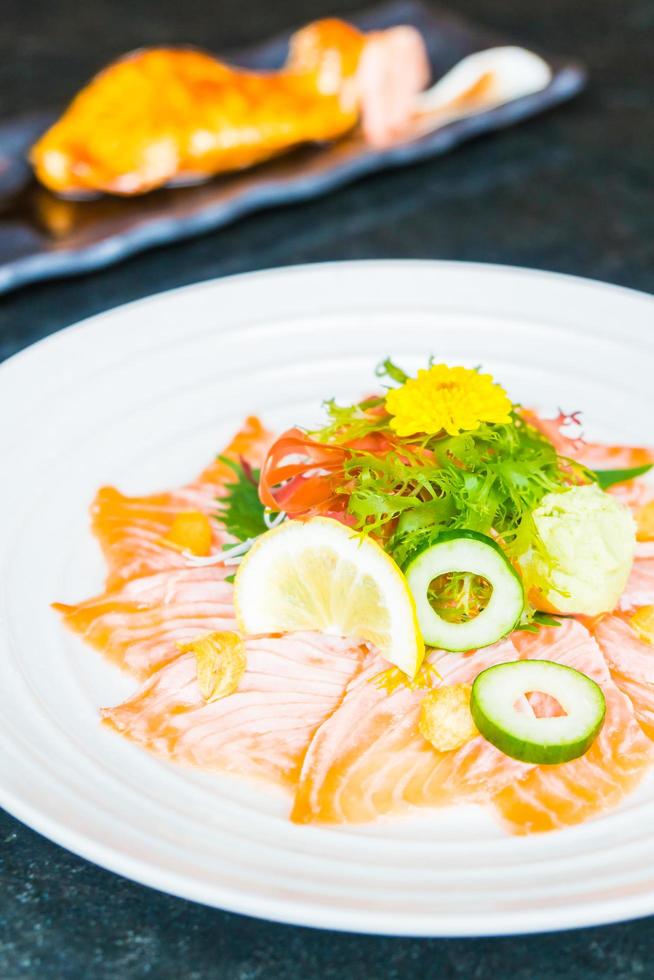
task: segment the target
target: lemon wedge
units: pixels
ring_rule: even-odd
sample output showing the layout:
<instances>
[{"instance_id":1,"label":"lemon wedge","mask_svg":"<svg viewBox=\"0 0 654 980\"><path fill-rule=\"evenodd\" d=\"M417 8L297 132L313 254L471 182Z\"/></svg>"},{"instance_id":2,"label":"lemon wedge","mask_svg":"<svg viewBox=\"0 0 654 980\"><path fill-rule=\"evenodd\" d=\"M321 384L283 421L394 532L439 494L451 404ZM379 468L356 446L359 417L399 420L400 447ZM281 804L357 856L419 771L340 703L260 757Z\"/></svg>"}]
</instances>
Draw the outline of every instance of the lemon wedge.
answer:
<instances>
[{"instance_id":1,"label":"lemon wedge","mask_svg":"<svg viewBox=\"0 0 654 980\"><path fill-rule=\"evenodd\" d=\"M424 645L418 626L414 602L405 578L392 558L373 540L330 518L316 517L304 522L289 520L260 537L241 563L235 578L235 606L238 625L244 634L313 630L368 642L388 661L413 678L418 670L424 657Z\"/></svg>"}]
</instances>

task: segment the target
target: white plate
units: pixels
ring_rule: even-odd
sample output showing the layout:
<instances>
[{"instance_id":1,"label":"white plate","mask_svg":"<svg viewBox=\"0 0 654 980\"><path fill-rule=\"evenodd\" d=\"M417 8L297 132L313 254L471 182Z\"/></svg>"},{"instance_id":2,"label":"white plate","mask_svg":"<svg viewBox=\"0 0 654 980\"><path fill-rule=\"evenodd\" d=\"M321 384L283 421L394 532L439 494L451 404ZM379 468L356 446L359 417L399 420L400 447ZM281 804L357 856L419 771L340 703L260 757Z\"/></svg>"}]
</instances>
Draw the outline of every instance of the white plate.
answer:
<instances>
[{"instance_id":1,"label":"white plate","mask_svg":"<svg viewBox=\"0 0 654 980\"><path fill-rule=\"evenodd\" d=\"M322 396L351 397L371 389L373 366L388 353L412 369L429 356L491 369L516 398L546 409L585 409L591 434L650 442L654 390L654 300L631 291L539 272L453 263L369 262L283 270L206 283L119 308L59 333L13 358L0 369L1 540L0 733L1 801L9 811L49 837L94 862L161 890L232 910L289 922L369 932L423 935L502 934L600 923L654 912L654 782L650 779L620 810L579 828L532 838L508 838L485 810L471 807L443 810L364 828L328 829L290 825L287 799L233 779L167 766L100 727L96 707L117 702L134 684L62 629L48 602L85 597L101 586L103 566L87 525L87 504L100 484L113 481L129 492L144 492L184 482L202 468L247 412L259 412L274 426L316 418Z\"/></svg>"}]
</instances>

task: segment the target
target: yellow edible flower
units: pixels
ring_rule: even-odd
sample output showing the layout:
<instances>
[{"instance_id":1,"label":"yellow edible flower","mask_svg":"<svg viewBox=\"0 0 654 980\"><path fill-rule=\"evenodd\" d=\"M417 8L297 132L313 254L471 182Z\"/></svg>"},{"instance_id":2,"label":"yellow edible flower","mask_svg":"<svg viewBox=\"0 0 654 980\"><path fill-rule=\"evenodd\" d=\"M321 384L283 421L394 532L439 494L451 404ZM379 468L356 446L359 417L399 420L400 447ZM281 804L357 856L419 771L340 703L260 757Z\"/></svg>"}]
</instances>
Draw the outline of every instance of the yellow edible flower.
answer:
<instances>
[{"instance_id":1,"label":"yellow edible flower","mask_svg":"<svg viewBox=\"0 0 654 980\"><path fill-rule=\"evenodd\" d=\"M457 750L479 734L474 723L470 709L471 686L464 684L458 684L450 686L436 688L422 700L418 725L420 733L439 753Z\"/></svg>"},{"instance_id":2,"label":"yellow edible flower","mask_svg":"<svg viewBox=\"0 0 654 980\"><path fill-rule=\"evenodd\" d=\"M389 425L399 436L408 436L419 433L434 434L444 431L453 437L461 432L476 430L482 422L497 423L506 423L510 421L511 403L505 391L493 381L492 377L467 368L438 364L426 369L419 370L416 378L409 379L400 388L390 390L386 397L386 409L392 417Z\"/></svg>"},{"instance_id":3,"label":"yellow edible flower","mask_svg":"<svg viewBox=\"0 0 654 980\"><path fill-rule=\"evenodd\" d=\"M197 667L197 679L201 694L206 701L211 702L221 699L236 691L247 665L244 640L236 633L228 631L217 631L202 636L187 644L178 644L183 653L191 652L195 655Z\"/></svg>"}]
</instances>

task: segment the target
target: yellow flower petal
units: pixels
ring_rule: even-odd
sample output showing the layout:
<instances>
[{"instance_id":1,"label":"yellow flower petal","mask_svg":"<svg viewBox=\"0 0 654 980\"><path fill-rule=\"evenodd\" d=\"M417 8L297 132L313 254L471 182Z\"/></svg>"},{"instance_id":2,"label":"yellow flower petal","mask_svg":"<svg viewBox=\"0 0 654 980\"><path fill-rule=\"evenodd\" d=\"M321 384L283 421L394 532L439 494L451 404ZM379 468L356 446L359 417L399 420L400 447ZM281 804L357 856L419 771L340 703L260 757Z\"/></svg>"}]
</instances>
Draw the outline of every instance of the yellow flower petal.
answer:
<instances>
[{"instance_id":1,"label":"yellow flower petal","mask_svg":"<svg viewBox=\"0 0 654 980\"><path fill-rule=\"evenodd\" d=\"M416 378L411 378L400 387L389 392L386 398L386 409L392 417L389 425L401 437L417 434L436 434L442 432L452 435L477 429L482 422L497 423L510 423L512 405L505 391L488 375L469 369L439 364L426 369L419 370Z\"/></svg>"},{"instance_id":2,"label":"yellow flower petal","mask_svg":"<svg viewBox=\"0 0 654 980\"><path fill-rule=\"evenodd\" d=\"M412 691L431 689L440 677L435 667L427 661L424 661L414 678L410 678L397 667L392 667L379 673L373 678L375 686L386 691L389 695L395 692L401 685Z\"/></svg>"}]
</instances>

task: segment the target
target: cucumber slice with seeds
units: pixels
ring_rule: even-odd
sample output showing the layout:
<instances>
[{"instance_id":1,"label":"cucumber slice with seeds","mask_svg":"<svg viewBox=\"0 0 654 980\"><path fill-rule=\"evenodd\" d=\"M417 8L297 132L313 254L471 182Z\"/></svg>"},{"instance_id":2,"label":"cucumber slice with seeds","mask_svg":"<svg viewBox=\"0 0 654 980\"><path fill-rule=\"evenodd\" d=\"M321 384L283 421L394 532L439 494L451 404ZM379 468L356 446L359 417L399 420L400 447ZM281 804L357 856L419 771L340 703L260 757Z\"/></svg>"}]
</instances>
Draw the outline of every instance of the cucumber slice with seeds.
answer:
<instances>
[{"instance_id":1,"label":"cucumber slice with seeds","mask_svg":"<svg viewBox=\"0 0 654 980\"><path fill-rule=\"evenodd\" d=\"M460 652L487 646L495 642L513 630L520 619L524 606L524 593L520 577L496 542L486 535L466 530L455 530L442 532L436 540L411 558L404 571L416 604L417 615L423 638L428 645L449 651ZM493 590L486 607L473 618L461 623L450 622L438 614L429 601L430 584L441 575L464 572L472 574L486 580Z\"/></svg>"},{"instance_id":2,"label":"cucumber slice with seeds","mask_svg":"<svg viewBox=\"0 0 654 980\"><path fill-rule=\"evenodd\" d=\"M489 668L480 673L473 683L470 706L473 719L480 733L503 753L520 761L537 764L562 764L584 755L599 734L604 721L606 706L604 695L598 684L586 675L570 667L550 661L525 660L500 664ZM516 706L525 695L537 692L547 694L559 703L566 715L547 717L536 717L520 711Z\"/></svg>"}]
</instances>

